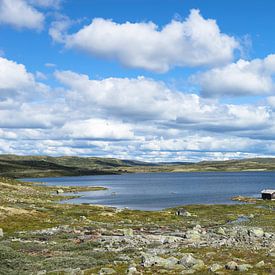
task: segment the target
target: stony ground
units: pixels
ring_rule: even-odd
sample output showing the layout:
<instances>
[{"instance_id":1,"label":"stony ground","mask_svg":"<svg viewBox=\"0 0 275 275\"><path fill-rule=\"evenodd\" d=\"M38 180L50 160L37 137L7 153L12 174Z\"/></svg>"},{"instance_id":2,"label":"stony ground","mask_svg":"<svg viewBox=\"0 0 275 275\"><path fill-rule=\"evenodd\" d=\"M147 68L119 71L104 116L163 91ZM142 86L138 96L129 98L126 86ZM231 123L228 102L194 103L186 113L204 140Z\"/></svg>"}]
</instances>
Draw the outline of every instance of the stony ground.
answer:
<instances>
[{"instance_id":1,"label":"stony ground","mask_svg":"<svg viewBox=\"0 0 275 275\"><path fill-rule=\"evenodd\" d=\"M58 204L59 200L63 199L62 192L74 192L101 189L99 188L61 188L41 186L29 183L22 183L8 179L0 179L0 274L80 274L205 274L275 274L275 202L266 202L259 200L248 200L248 203L235 205L197 205L185 206L176 216L177 209L169 209L162 211L141 211L121 210L99 206Z\"/></svg>"}]
</instances>

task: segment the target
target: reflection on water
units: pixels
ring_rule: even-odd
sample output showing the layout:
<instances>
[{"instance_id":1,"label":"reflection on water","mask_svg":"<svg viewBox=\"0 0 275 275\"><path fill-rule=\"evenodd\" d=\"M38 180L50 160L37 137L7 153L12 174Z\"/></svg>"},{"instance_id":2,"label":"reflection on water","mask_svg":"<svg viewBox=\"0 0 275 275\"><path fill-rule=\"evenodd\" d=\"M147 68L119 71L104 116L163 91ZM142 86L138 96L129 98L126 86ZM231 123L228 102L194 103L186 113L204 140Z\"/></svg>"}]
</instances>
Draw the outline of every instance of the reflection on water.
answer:
<instances>
[{"instance_id":1,"label":"reflection on water","mask_svg":"<svg viewBox=\"0 0 275 275\"><path fill-rule=\"evenodd\" d=\"M29 181L44 182L50 185L63 186L103 186L109 188L108 190L92 192L83 192L81 198L70 200L70 203L84 203L99 204L120 207L127 207L132 209L155 210L187 204L211 204L236 203L231 201L231 197L239 195L246 196L259 196L261 190L267 188L275 189L275 172L204 172L200 173L144 173L134 174L112 175L73 177L48 178L36 179L24 179Z\"/></svg>"}]
</instances>

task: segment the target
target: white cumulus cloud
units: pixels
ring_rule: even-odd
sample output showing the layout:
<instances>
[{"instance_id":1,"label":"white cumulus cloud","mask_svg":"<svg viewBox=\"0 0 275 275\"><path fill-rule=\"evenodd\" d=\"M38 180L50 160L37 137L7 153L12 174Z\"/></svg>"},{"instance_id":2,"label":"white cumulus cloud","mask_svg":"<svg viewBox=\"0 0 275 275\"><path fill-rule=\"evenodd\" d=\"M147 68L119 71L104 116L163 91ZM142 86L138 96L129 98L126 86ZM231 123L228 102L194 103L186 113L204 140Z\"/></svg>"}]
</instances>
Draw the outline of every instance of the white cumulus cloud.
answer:
<instances>
[{"instance_id":1,"label":"white cumulus cloud","mask_svg":"<svg viewBox=\"0 0 275 275\"><path fill-rule=\"evenodd\" d=\"M19 29L26 28L40 30L43 28L45 17L43 14L33 7L27 2L24 0L0 0L0 24L6 24L14 27Z\"/></svg>"},{"instance_id":2,"label":"white cumulus cloud","mask_svg":"<svg viewBox=\"0 0 275 275\"><path fill-rule=\"evenodd\" d=\"M165 72L176 66L211 66L223 64L229 62L233 59L234 51L241 46L235 38L221 32L215 20L209 19L204 19L200 14L198 10L191 10L189 17L184 21L172 21L164 27L160 27L151 22L134 23L128 22L120 24L112 21L100 18L94 19L90 24L85 26L77 32L72 34L68 34L64 33L67 26L64 20L53 23L50 34L55 41L64 43L66 47L81 50L93 55L111 59L116 59L124 65L129 67L140 68L156 72Z\"/></svg>"},{"instance_id":3,"label":"white cumulus cloud","mask_svg":"<svg viewBox=\"0 0 275 275\"><path fill-rule=\"evenodd\" d=\"M195 76L195 80L200 84L202 93L205 96L215 97L216 96L236 96L259 95L268 95L275 91L273 78L275 74L275 55L271 54L264 59L255 59L251 61L242 60L242 59L234 63L229 64L223 67L214 68L210 70Z\"/></svg>"},{"instance_id":4,"label":"white cumulus cloud","mask_svg":"<svg viewBox=\"0 0 275 275\"><path fill-rule=\"evenodd\" d=\"M122 122L112 120L104 119L100 119L96 118L98 119L77 120L69 122L64 125L62 129L69 137L81 139L115 139L113 140L120 139L132 139L134 136L130 126Z\"/></svg>"}]
</instances>

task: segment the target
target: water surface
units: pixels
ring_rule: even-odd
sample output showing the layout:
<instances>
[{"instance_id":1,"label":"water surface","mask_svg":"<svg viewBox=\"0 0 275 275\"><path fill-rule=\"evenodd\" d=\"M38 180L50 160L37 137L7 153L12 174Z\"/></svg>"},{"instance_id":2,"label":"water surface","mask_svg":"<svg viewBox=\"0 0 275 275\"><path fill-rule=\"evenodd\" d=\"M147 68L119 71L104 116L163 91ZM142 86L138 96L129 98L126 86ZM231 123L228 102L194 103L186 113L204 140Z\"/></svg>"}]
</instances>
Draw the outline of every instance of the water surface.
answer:
<instances>
[{"instance_id":1,"label":"water surface","mask_svg":"<svg viewBox=\"0 0 275 275\"><path fill-rule=\"evenodd\" d=\"M155 210L182 205L191 204L225 204L235 203L230 199L236 195L259 197L261 189L270 188L275 189L275 172L199 172L197 173L140 173L134 174L112 175L71 177L23 179L29 181L47 183L52 186L103 186L109 189L105 191L87 192L80 193L82 197L70 200L69 203L82 203L99 204L118 207L120 208L127 207L131 209Z\"/></svg>"}]
</instances>

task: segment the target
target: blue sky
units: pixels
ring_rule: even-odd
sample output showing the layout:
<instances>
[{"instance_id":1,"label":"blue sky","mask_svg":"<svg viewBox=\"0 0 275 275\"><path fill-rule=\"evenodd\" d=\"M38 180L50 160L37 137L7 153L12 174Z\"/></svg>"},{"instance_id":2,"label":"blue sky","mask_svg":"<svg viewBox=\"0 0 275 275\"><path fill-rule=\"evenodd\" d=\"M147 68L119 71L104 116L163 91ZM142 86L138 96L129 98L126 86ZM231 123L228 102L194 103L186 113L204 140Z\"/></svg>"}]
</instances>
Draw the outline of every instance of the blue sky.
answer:
<instances>
[{"instance_id":1,"label":"blue sky","mask_svg":"<svg viewBox=\"0 0 275 275\"><path fill-rule=\"evenodd\" d=\"M270 0L265 1L175 0L164 1L150 0L91 0L0 0L0 153L48 155L72 155L114 157L150 161L197 161L211 159L226 159L265 156L274 156L275 140L274 117L275 101L274 90L275 86L274 23L275 2Z\"/></svg>"}]
</instances>

